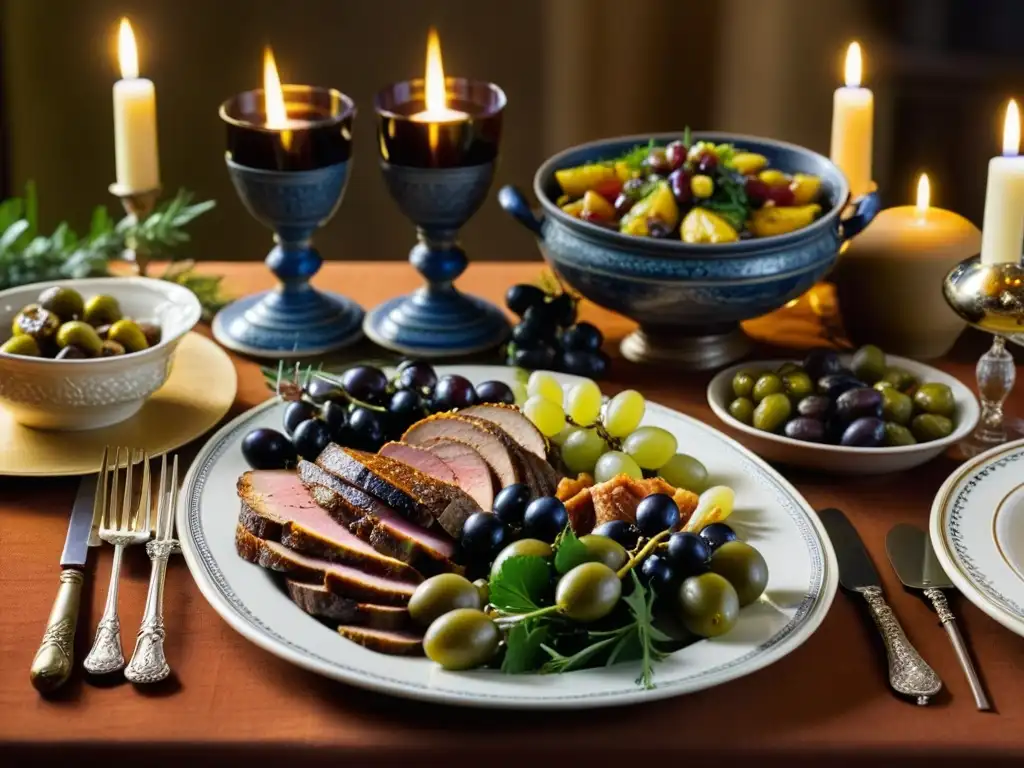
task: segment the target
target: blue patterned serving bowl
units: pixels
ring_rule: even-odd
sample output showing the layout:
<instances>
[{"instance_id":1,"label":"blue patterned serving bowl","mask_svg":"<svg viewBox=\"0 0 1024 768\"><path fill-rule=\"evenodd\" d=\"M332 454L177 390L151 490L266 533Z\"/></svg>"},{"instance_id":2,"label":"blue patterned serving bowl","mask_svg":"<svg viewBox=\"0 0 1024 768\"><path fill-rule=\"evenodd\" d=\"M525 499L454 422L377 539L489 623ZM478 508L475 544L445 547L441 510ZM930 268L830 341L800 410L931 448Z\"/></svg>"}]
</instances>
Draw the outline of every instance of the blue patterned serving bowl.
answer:
<instances>
[{"instance_id":1,"label":"blue patterned serving bowl","mask_svg":"<svg viewBox=\"0 0 1024 768\"><path fill-rule=\"evenodd\" d=\"M809 226L788 234L721 244L690 244L674 239L656 239L622 234L568 215L555 204L561 193L554 171L613 158L651 140L663 146L680 134L637 135L590 142L558 153L542 164L534 176L534 192L542 208L536 213L519 190L508 185L499 192L500 205L536 235L543 255L564 281L587 299L639 322L640 328L622 342L622 353L633 361L665 363L688 369L718 368L742 357L751 345L738 323L771 312L804 293L830 270L844 241L861 231L877 214L879 206L876 192L857 200L852 214L840 220L849 199L849 188L843 173L826 157L797 145L751 136L711 132L693 134L693 139L731 144L767 156L770 166L790 173L803 172L821 177L824 214Z\"/></svg>"}]
</instances>

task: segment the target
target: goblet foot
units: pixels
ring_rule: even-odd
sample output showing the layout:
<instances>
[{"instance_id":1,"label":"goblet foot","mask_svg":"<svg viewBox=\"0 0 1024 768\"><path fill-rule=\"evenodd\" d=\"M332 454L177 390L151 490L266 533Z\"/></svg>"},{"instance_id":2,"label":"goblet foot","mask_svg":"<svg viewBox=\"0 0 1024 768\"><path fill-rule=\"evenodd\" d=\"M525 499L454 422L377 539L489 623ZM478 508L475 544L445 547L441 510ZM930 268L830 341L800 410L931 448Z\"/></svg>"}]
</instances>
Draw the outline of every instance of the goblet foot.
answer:
<instances>
[{"instance_id":1,"label":"goblet foot","mask_svg":"<svg viewBox=\"0 0 1024 768\"><path fill-rule=\"evenodd\" d=\"M379 345L406 355L427 358L468 355L495 347L507 338L509 331L508 323L503 313L495 306L479 298L463 294L452 287L439 288L426 286L408 295L389 300L376 307L367 314L363 326L366 336Z\"/></svg>"},{"instance_id":2,"label":"goblet foot","mask_svg":"<svg viewBox=\"0 0 1024 768\"><path fill-rule=\"evenodd\" d=\"M981 424L969 437L957 444L954 448L954 454L957 458L966 459L971 458L1003 444L1024 438L1024 420L1016 418L1008 418L1004 416L1002 430L993 431Z\"/></svg>"},{"instance_id":3,"label":"goblet foot","mask_svg":"<svg viewBox=\"0 0 1024 768\"><path fill-rule=\"evenodd\" d=\"M254 357L278 359L320 355L348 346L361 338L364 312L360 306L350 299L337 294L320 292L308 286L294 291L271 290L235 301L220 311L213 320L213 332L217 341L229 349Z\"/></svg>"},{"instance_id":4,"label":"goblet foot","mask_svg":"<svg viewBox=\"0 0 1024 768\"><path fill-rule=\"evenodd\" d=\"M640 327L621 342L620 349L624 357L633 362L665 366L680 370L708 370L722 367L743 358L752 348L752 342L737 325L704 329L656 329Z\"/></svg>"}]
</instances>

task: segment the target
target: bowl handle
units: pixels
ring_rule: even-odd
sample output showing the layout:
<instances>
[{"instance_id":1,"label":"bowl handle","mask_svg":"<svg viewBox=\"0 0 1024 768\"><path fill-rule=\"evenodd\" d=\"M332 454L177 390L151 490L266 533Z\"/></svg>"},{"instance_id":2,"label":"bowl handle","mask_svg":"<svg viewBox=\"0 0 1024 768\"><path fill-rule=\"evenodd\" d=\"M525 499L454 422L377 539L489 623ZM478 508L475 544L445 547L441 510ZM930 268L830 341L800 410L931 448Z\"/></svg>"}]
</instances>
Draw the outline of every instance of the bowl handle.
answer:
<instances>
[{"instance_id":1,"label":"bowl handle","mask_svg":"<svg viewBox=\"0 0 1024 768\"><path fill-rule=\"evenodd\" d=\"M543 218L534 213L522 192L515 185L505 185L499 190L498 201L502 208L516 219L539 238L543 238L542 230Z\"/></svg>"},{"instance_id":2,"label":"bowl handle","mask_svg":"<svg viewBox=\"0 0 1024 768\"><path fill-rule=\"evenodd\" d=\"M840 238L844 242L852 238L864 230L881 210L881 201L877 190L873 190L852 202L854 212L840 222Z\"/></svg>"}]
</instances>

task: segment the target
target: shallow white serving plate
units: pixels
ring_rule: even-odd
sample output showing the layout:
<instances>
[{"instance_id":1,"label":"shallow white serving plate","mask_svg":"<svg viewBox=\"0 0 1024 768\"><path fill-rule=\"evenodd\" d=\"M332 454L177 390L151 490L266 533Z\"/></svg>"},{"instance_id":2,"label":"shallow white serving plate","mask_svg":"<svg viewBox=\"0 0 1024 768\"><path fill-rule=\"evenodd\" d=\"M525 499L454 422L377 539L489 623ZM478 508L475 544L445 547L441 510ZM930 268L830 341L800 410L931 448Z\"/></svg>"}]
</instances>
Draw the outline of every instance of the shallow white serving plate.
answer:
<instances>
[{"instance_id":1,"label":"shallow white serving plate","mask_svg":"<svg viewBox=\"0 0 1024 768\"><path fill-rule=\"evenodd\" d=\"M951 435L943 439L915 445L884 448L868 448L812 443L758 430L735 419L727 411L732 398L731 382L735 374L741 370L760 371L773 371L788 360L753 361L724 369L712 379L707 390L707 400L712 410L721 421L741 434L740 441L761 457L772 462L847 475L892 473L921 465L940 455L950 446L966 438L975 428L980 412L976 398L970 389L954 377L935 368L910 359L888 355L889 365L906 369L924 382L945 383L951 388L956 402L956 425ZM842 355L844 365L850 365L850 355Z\"/></svg>"},{"instance_id":2,"label":"shallow white serving plate","mask_svg":"<svg viewBox=\"0 0 1024 768\"><path fill-rule=\"evenodd\" d=\"M645 691L635 684L639 666L632 663L559 675L508 676L489 670L459 673L443 671L428 660L378 655L340 637L332 628L304 614L290 600L273 574L241 559L234 550L234 533L239 507L235 491L236 479L247 468L239 447L244 434L258 426L280 427L283 405L274 399L235 419L214 436L198 456L186 478L177 515L182 550L201 592L222 617L246 638L283 659L337 680L399 696L476 707L573 709L617 705L669 697L717 685L756 671L792 652L816 630L828 610L837 587L837 564L829 540L808 503L775 471L727 437L700 422L659 405L649 404L644 423L661 425L675 434L682 446L705 462L714 481L734 487L737 507L729 522L765 555L771 574L763 600L744 609L735 630L720 639L700 642L679 651L655 667L655 689ZM460 372L476 383L493 378L513 384L514 369L496 366L439 367L439 372ZM575 377L561 376L566 383Z\"/></svg>"},{"instance_id":3,"label":"shallow white serving plate","mask_svg":"<svg viewBox=\"0 0 1024 768\"><path fill-rule=\"evenodd\" d=\"M930 536L939 561L957 588L980 609L1018 635L1024 636L1024 439L997 447L974 458L957 469L944 483L933 501L930 522Z\"/></svg>"}]
</instances>

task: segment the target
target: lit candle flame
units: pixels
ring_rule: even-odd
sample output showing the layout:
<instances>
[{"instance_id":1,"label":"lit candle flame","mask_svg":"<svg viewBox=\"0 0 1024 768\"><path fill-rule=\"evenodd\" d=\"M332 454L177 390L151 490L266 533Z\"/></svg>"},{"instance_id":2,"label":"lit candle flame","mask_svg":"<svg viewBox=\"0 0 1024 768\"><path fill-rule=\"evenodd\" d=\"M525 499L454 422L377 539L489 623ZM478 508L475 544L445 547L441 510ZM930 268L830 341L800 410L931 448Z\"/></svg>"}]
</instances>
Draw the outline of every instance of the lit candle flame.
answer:
<instances>
[{"instance_id":1,"label":"lit candle flame","mask_svg":"<svg viewBox=\"0 0 1024 768\"><path fill-rule=\"evenodd\" d=\"M288 120L281 83L273 54L271 49L268 45L264 50L264 91L266 122L266 127L272 129L283 129L287 127Z\"/></svg>"},{"instance_id":2,"label":"lit candle flame","mask_svg":"<svg viewBox=\"0 0 1024 768\"><path fill-rule=\"evenodd\" d=\"M412 119L422 122L440 123L461 120L467 117L466 113L449 108L439 37L435 29L431 27L428 34L424 90L425 110L414 115Z\"/></svg>"},{"instance_id":3,"label":"lit candle flame","mask_svg":"<svg viewBox=\"0 0 1024 768\"><path fill-rule=\"evenodd\" d=\"M916 206L917 214L924 215L927 211L930 205L930 184L929 179L926 173L922 173L919 178L917 187Z\"/></svg>"},{"instance_id":4,"label":"lit candle flame","mask_svg":"<svg viewBox=\"0 0 1024 768\"><path fill-rule=\"evenodd\" d=\"M861 48L859 42L851 42L848 48L845 63L845 85L848 87L860 87L862 80L863 63Z\"/></svg>"},{"instance_id":5,"label":"lit candle flame","mask_svg":"<svg viewBox=\"0 0 1024 768\"><path fill-rule=\"evenodd\" d=\"M1011 99L1008 104L1004 121L1002 154L1005 156L1017 156L1019 153L1020 137L1021 132L1019 108L1015 100Z\"/></svg>"},{"instance_id":6,"label":"lit candle flame","mask_svg":"<svg viewBox=\"0 0 1024 768\"><path fill-rule=\"evenodd\" d=\"M138 51L134 34L130 24L127 18L121 18L118 40L118 53L119 65L122 79L135 79L139 77Z\"/></svg>"}]
</instances>

